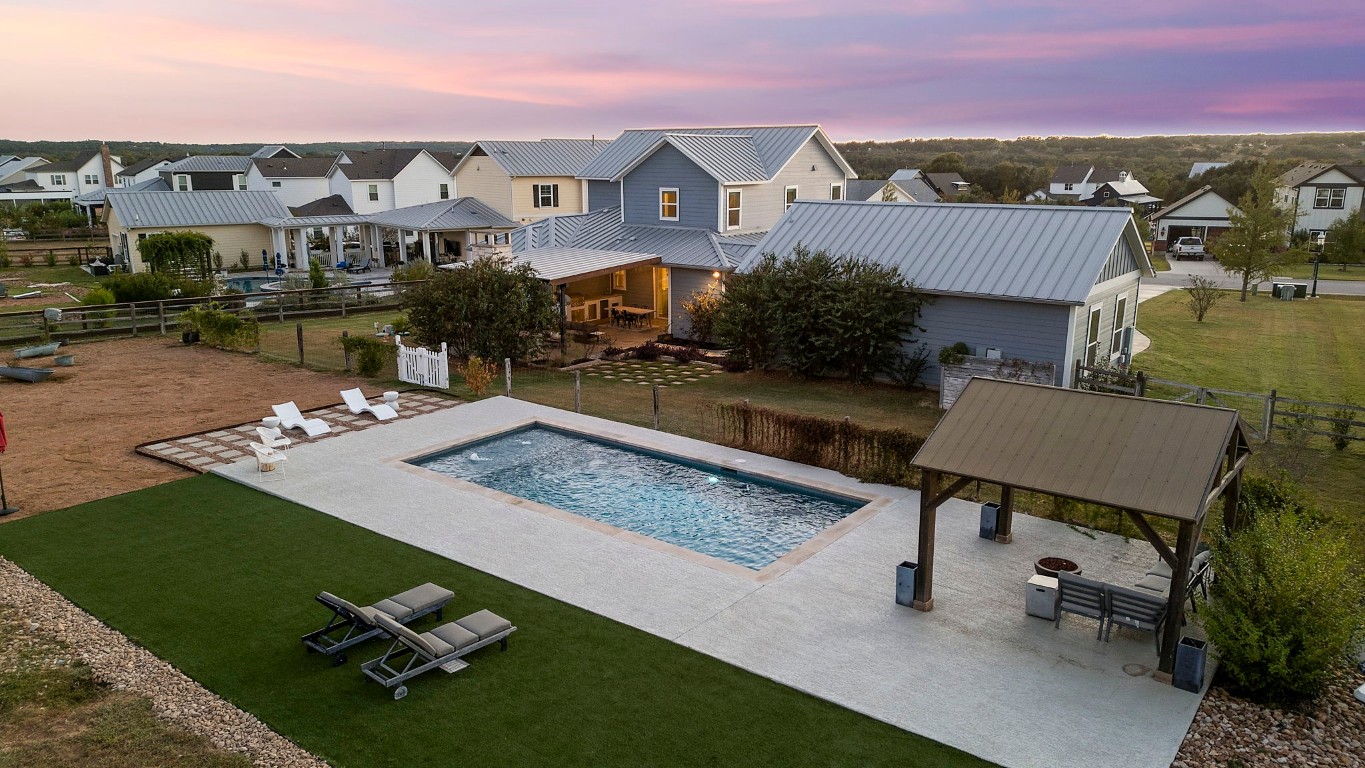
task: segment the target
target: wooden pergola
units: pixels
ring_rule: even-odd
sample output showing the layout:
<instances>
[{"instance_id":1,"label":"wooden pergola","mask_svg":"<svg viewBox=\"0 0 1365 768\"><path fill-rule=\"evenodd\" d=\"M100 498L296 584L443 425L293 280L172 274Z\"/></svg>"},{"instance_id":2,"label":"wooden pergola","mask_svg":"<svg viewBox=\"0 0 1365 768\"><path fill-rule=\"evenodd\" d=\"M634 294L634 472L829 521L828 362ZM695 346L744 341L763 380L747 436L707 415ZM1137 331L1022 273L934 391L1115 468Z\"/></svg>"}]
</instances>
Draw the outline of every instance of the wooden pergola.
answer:
<instances>
[{"instance_id":1,"label":"wooden pergola","mask_svg":"<svg viewBox=\"0 0 1365 768\"><path fill-rule=\"evenodd\" d=\"M913 607L932 611L935 526L938 507L974 481L1001 486L1001 505L996 528L996 542L1010 543L1015 490L1024 490L1118 508L1125 513L1173 571L1158 668L1159 679L1169 681L1184 620L1189 570L1208 510L1222 497L1224 526L1228 531L1236 527L1242 472L1250 455L1245 428L1236 410L974 377L919 451L913 463L922 473L917 571ZM1149 515L1177 522L1177 541L1173 551L1150 524Z\"/></svg>"}]
</instances>

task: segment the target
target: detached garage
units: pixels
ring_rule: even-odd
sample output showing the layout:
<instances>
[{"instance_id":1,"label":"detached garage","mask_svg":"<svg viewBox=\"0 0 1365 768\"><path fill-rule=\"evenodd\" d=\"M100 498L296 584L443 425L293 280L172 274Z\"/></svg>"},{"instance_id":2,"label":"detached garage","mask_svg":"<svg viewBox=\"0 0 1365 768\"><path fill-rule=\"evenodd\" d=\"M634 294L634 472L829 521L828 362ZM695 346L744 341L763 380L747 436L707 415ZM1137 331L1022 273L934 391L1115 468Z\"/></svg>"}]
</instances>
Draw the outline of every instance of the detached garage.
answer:
<instances>
[{"instance_id":1,"label":"detached garage","mask_svg":"<svg viewBox=\"0 0 1365 768\"><path fill-rule=\"evenodd\" d=\"M1230 214L1241 211L1207 185L1158 212L1151 219L1155 236L1154 251L1165 252L1168 244L1182 237L1199 237L1206 245L1231 227Z\"/></svg>"}]
</instances>

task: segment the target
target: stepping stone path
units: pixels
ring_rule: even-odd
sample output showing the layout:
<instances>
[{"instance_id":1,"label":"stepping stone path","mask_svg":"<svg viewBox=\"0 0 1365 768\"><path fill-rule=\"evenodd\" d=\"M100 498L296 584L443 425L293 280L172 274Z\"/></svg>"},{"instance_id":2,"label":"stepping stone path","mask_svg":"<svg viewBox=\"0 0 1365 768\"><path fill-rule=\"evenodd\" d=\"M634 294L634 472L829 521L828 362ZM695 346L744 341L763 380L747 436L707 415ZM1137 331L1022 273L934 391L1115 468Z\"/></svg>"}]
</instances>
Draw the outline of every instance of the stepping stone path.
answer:
<instances>
[{"instance_id":1,"label":"stepping stone path","mask_svg":"<svg viewBox=\"0 0 1365 768\"><path fill-rule=\"evenodd\" d=\"M253 455L248 444L259 439L255 430L260 421L235 426L215 428L196 435L166 438L136 447L138 453L200 473L206 473L219 466L236 462ZM398 419L382 422L367 414L362 417L351 414L343 403L304 412L305 418L320 418L329 423L332 431L314 438L306 437L300 429L285 430L285 435L290 438L295 446L331 438L337 435L377 427L397 421L457 406L462 402L424 391L414 390L399 393ZM376 395L369 400L374 402L381 399Z\"/></svg>"},{"instance_id":2,"label":"stepping stone path","mask_svg":"<svg viewBox=\"0 0 1365 768\"><path fill-rule=\"evenodd\" d=\"M720 370L710 365L688 364L679 364L667 362L608 361L593 366L594 370L586 373L590 376L597 376L604 380L612 380L643 385L679 386L689 382L696 382L721 374Z\"/></svg>"}]
</instances>

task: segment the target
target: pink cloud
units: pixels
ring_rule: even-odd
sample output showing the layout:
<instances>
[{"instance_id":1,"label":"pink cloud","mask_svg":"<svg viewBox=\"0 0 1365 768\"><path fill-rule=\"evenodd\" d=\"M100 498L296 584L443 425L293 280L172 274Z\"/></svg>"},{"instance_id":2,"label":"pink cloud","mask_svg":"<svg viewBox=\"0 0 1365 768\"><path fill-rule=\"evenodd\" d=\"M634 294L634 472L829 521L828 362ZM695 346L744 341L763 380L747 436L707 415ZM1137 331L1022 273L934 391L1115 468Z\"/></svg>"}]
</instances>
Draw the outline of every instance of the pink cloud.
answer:
<instances>
[{"instance_id":1,"label":"pink cloud","mask_svg":"<svg viewBox=\"0 0 1365 768\"><path fill-rule=\"evenodd\" d=\"M967 35L958 40L960 47L950 55L952 59L984 61L1073 60L1107 55L1133 57L1146 52L1163 51L1229 52L1236 51L1272 51L1296 44L1311 44L1317 46L1358 45L1360 29L1330 19L1318 21L1299 21L1241 25L1209 26L1174 26L1131 29L1104 29Z\"/></svg>"}]
</instances>

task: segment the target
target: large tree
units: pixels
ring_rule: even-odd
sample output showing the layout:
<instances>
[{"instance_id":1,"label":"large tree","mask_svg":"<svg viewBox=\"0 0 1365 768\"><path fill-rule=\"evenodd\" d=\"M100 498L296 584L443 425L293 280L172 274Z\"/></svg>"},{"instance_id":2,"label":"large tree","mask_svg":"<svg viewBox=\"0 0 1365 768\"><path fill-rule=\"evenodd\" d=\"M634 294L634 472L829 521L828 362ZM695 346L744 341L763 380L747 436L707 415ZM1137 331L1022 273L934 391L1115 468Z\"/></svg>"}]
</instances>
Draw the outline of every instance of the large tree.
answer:
<instances>
[{"instance_id":1,"label":"large tree","mask_svg":"<svg viewBox=\"0 0 1365 768\"><path fill-rule=\"evenodd\" d=\"M556 321L555 301L550 290L527 263L515 263L508 257L491 257L473 261L467 267L451 271L439 270L431 279L405 289L404 305L409 320L420 342L431 348L447 341L452 353L460 357L475 355L485 360L519 359L538 349L543 338Z\"/></svg>"},{"instance_id":2,"label":"large tree","mask_svg":"<svg viewBox=\"0 0 1365 768\"><path fill-rule=\"evenodd\" d=\"M1322 257L1322 262L1345 264L1365 262L1365 218L1362 218L1361 211L1357 211L1335 223L1326 231Z\"/></svg>"},{"instance_id":3,"label":"large tree","mask_svg":"<svg viewBox=\"0 0 1365 768\"><path fill-rule=\"evenodd\" d=\"M1240 301L1245 302L1251 285L1272 277L1274 272L1284 265L1304 261L1305 252L1287 245L1291 214L1275 203L1275 176L1263 165L1252 177L1250 190L1239 199L1236 210L1230 211L1231 228L1209 246L1209 251L1219 260L1224 271L1241 277Z\"/></svg>"}]
</instances>

